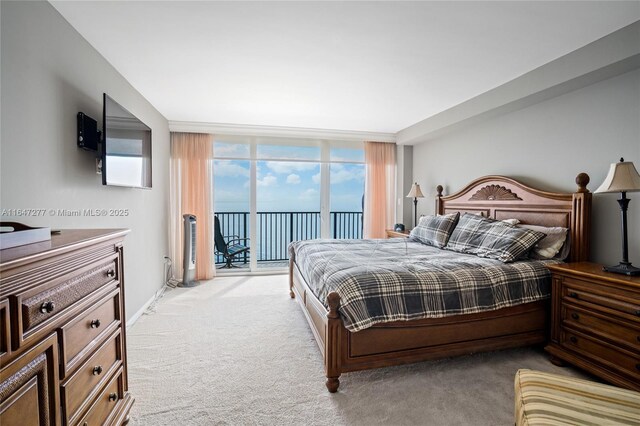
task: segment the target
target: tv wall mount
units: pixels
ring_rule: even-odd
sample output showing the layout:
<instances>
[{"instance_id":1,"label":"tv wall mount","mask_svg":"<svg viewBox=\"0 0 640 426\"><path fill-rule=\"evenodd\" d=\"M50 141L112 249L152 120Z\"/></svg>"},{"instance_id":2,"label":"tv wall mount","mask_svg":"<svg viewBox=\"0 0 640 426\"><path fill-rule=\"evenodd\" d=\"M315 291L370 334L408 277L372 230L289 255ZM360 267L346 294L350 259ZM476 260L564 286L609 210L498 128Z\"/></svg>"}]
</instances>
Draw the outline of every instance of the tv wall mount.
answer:
<instances>
[{"instance_id":1,"label":"tv wall mount","mask_svg":"<svg viewBox=\"0 0 640 426\"><path fill-rule=\"evenodd\" d=\"M102 174L102 159L100 152L102 141L102 132L98 130L97 121L82 112L78 112L77 117L77 146L85 151L96 152L96 174Z\"/></svg>"}]
</instances>

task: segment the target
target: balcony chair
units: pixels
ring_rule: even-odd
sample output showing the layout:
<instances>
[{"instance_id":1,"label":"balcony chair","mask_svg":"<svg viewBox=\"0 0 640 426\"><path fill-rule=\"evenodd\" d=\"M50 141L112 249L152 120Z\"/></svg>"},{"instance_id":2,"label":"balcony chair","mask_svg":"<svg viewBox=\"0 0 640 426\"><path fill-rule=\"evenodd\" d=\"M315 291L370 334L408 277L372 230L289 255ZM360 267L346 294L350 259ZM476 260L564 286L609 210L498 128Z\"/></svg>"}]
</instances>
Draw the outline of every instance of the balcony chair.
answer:
<instances>
[{"instance_id":1,"label":"balcony chair","mask_svg":"<svg viewBox=\"0 0 640 426\"><path fill-rule=\"evenodd\" d=\"M223 236L221 232L221 228L219 220L217 216L214 216L214 232L215 254L220 255L224 258L225 264L218 269L238 267L231 264L235 258L240 255L245 255L249 250L248 242L250 238L240 238L236 235L227 236ZM240 241L245 241L245 244L239 244ZM224 239L231 237L228 241Z\"/></svg>"}]
</instances>

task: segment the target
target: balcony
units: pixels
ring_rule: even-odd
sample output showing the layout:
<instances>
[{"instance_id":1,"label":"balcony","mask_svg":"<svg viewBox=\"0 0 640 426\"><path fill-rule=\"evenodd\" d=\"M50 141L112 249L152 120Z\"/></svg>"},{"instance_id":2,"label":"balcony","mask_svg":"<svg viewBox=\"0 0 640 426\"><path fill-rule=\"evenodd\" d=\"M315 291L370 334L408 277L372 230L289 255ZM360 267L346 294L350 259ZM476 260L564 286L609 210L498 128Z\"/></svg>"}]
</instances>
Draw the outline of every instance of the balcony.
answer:
<instances>
[{"instance_id":1,"label":"balcony","mask_svg":"<svg viewBox=\"0 0 640 426\"><path fill-rule=\"evenodd\" d=\"M285 267L288 262L288 256L287 247L290 242L301 240L316 239L321 237L320 225L321 227L320 212L257 212L256 231L257 238L255 252L234 260L234 265L248 268L251 254L257 256L257 263L259 268L278 268ZM330 237L336 239L362 239L362 212L351 212L337 211L330 213ZM241 238L250 238L249 219L250 212L224 212L216 214L220 222L222 234L227 237L233 235ZM214 256L217 267L225 262L221 256Z\"/></svg>"}]
</instances>

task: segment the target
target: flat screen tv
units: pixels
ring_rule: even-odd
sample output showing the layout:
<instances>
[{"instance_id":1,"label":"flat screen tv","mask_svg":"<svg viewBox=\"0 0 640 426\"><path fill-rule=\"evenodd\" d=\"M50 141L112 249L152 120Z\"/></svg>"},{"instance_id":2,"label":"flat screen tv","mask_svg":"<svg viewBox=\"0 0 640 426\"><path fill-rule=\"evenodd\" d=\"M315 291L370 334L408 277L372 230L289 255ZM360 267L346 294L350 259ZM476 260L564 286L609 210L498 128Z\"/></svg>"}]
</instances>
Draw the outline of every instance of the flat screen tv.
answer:
<instances>
[{"instance_id":1,"label":"flat screen tv","mask_svg":"<svg viewBox=\"0 0 640 426\"><path fill-rule=\"evenodd\" d=\"M104 94L103 123L103 132L104 138L102 146L102 177L103 185L108 185L141 188L152 188L152 168L151 145L152 141L150 128L106 94Z\"/></svg>"}]
</instances>

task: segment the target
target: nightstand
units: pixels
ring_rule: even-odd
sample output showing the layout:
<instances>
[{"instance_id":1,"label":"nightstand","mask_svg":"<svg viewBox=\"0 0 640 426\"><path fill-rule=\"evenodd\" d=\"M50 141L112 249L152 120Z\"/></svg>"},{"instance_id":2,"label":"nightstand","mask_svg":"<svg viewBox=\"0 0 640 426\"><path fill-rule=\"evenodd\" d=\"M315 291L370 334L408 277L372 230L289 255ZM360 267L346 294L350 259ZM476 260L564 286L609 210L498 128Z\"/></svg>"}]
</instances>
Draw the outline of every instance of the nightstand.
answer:
<instances>
[{"instance_id":1,"label":"nightstand","mask_svg":"<svg viewBox=\"0 0 640 426\"><path fill-rule=\"evenodd\" d=\"M405 238L409 236L410 232L410 231L407 230L403 231L396 231L392 229L386 229L386 232L387 238Z\"/></svg>"},{"instance_id":2,"label":"nightstand","mask_svg":"<svg viewBox=\"0 0 640 426\"><path fill-rule=\"evenodd\" d=\"M602 271L602 265L586 262L553 265L548 266L552 273L552 301L550 342L545 349L551 356L553 364L562 365L563 361L570 363L621 387L640 391L640 277L631 277Z\"/></svg>"}]
</instances>

